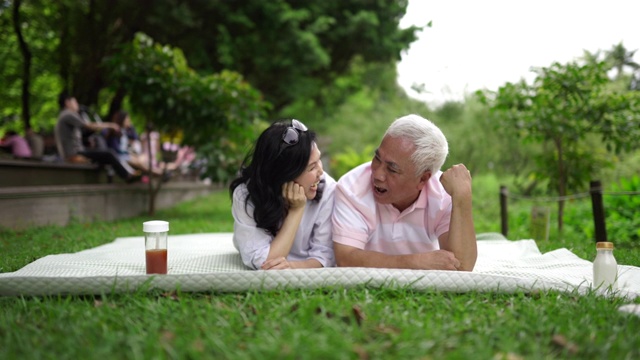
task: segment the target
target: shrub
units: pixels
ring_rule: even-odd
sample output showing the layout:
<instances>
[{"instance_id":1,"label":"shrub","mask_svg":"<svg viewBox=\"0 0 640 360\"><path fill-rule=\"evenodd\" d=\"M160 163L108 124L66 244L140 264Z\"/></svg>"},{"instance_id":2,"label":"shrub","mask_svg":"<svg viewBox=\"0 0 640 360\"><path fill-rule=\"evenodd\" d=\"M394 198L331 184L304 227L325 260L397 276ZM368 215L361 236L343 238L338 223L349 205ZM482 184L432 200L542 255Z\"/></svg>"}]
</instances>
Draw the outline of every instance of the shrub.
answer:
<instances>
[{"instance_id":1,"label":"shrub","mask_svg":"<svg viewBox=\"0 0 640 360\"><path fill-rule=\"evenodd\" d=\"M351 147L349 147L343 152L335 154L331 160L330 166L331 174L335 179L338 179L347 172L357 166L366 162L371 161L375 147L372 145L367 145L362 152L359 153Z\"/></svg>"},{"instance_id":2,"label":"shrub","mask_svg":"<svg viewBox=\"0 0 640 360\"><path fill-rule=\"evenodd\" d=\"M616 245L631 245L640 241L640 176L633 176L633 177L621 180L617 183L611 186L612 194L604 196L606 221L608 236Z\"/></svg>"}]
</instances>

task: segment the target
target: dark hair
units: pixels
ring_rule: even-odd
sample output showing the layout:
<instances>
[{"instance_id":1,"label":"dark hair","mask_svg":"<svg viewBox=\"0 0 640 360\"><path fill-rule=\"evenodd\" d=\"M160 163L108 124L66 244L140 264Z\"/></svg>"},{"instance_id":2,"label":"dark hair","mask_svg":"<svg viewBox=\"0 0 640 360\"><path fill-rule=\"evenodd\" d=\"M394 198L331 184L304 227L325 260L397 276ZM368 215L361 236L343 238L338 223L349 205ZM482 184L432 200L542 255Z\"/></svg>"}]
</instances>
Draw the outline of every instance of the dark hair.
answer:
<instances>
[{"instance_id":1,"label":"dark hair","mask_svg":"<svg viewBox=\"0 0 640 360\"><path fill-rule=\"evenodd\" d=\"M61 92L58 98L58 103L61 110L65 108L65 104L67 100L73 98L68 92L64 91L62 92Z\"/></svg>"},{"instance_id":2,"label":"dark hair","mask_svg":"<svg viewBox=\"0 0 640 360\"><path fill-rule=\"evenodd\" d=\"M282 193L282 185L293 180L301 174L306 169L311 153L312 144L316 141L316 134L310 130L304 132L300 131L298 143L291 145L284 144L282 137L287 128L291 126L291 121L285 121L275 122L260 135L253 149L247 155L244 160L238 177L230 183L230 194L233 200L233 192L240 184L246 184L248 192L245 202L245 211L247 211L247 205L249 201L255 206L253 217L258 227L264 229L273 236L277 234L287 213L286 203ZM322 198L323 181L321 183L314 201L318 201Z\"/></svg>"},{"instance_id":3,"label":"dark hair","mask_svg":"<svg viewBox=\"0 0 640 360\"><path fill-rule=\"evenodd\" d=\"M127 111L120 109L122 110L118 110L112 117L112 122L113 122L117 124L121 127L123 127L125 120L129 115Z\"/></svg>"},{"instance_id":4,"label":"dark hair","mask_svg":"<svg viewBox=\"0 0 640 360\"><path fill-rule=\"evenodd\" d=\"M109 139L115 137L120 137L124 131L124 124L125 120L129 115L127 111L121 109L114 113L111 119L112 122L118 124L120 128L119 130L115 130L110 128L106 130L103 134L104 134L105 138Z\"/></svg>"}]
</instances>

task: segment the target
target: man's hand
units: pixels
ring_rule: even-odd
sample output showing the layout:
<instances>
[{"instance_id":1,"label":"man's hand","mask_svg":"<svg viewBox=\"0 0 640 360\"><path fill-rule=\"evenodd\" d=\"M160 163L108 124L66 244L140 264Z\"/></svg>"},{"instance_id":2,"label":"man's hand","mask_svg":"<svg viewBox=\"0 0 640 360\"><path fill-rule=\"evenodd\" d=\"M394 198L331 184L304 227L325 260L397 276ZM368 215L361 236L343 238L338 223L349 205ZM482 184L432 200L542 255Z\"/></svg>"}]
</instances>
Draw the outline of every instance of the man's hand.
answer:
<instances>
[{"instance_id":1,"label":"man's hand","mask_svg":"<svg viewBox=\"0 0 640 360\"><path fill-rule=\"evenodd\" d=\"M111 129L115 131L119 131L120 130L120 126L116 123L110 122L105 122L99 123L89 122L85 124L86 127L93 131L100 131L104 129Z\"/></svg>"},{"instance_id":2,"label":"man's hand","mask_svg":"<svg viewBox=\"0 0 640 360\"><path fill-rule=\"evenodd\" d=\"M435 250L435 251L413 254L411 260L414 262L411 267L416 269L435 270L459 270L460 266L460 261L456 258L452 252L444 250Z\"/></svg>"},{"instance_id":3,"label":"man's hand","mask_svg":"<svg viewBox=\"0 0 640 360\"><path fill-rule=\"evenodd\" d=\"M452 208L451 216L449 226L449 231L439 236L440 249L451 251L462 264L458 269L466 271L472 271L475 265L477 258L477 247L475 230L473 222L472 199L472 181L470 173L463 164L458 164L445 171L440 178L441 183L447 193L451 196Z\"/></svg>"},{"instance_id":4,"label":"man's hand","mask_svg":"<svg viewBox=\"0 0 640 360\"><path fill-rule=\"evenodd\" d=\"M471 187L472 181L470 173L463 164L457 164L445 171L441 176L440 181L446 191L452 198L456 196L467 196L471 197L472 191Z\"/></svg>"},{"instance_id":5,"label":"man's hand","mask_svg":"<svg viewBox=\"0 0 640 360\"><path fill-rule=\"evenodd\" d=\"M380 252L364 250L334 242L334 247L336 259L338 266L345 267L363 267L386 268L418 269L425 270L459 270L461 264L451 251L443 250L437 250L429 252L401 255L388 255Z\"/></svg>"}]
</instances>

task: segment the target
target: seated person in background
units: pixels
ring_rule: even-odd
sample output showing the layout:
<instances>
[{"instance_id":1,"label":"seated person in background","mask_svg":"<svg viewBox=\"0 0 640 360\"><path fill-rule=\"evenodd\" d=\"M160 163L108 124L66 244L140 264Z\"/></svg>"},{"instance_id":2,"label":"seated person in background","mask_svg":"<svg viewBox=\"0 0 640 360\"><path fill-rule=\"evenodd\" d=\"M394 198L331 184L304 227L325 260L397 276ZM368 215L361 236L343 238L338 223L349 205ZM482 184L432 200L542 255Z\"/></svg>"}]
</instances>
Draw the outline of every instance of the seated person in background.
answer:
<instances>
[{"instance_id":1,"label":"seated person in background","mask_svg":"<svg viewBox=\"0 0 640 360\"><path fill-rule=\"evenodd\" d=\"M386 132L372 160L355 168L339 179L336 189L334 212L332 216L334 249L338 266L421 269L473 271L477 257L477 246L472 214L471 175L464 165L458 164L442 173L440 169L448 153L448 145L445 136L433 123L417 115L408 115L393 122Z\"/></svg>"},{"instance_id":2,"label":"seated person in background","mask_svg":"<svg viewBox=\"0 0 640 360\"><path fill-rule=\"evenodd\" d=\"M28 144L32 154L30 158L37 159L42 159L44 152L44 140L42 136L34 132L33 129L30 128L26 130L25 138Z\"/></svg>"},{"instance_id":3,"label":"seated person in background","mask_svg":"<svg viewBox=\"0 0 640 360\"><path fill-rule=\"evenodd\" d=\"M172 171L178 170L182 171L186 171L190 164L195 160L196 156L195 150L193 147L185 145L181 146L177 144L168 142L164 142L161 147L161 152L163 160L167 162L161 166L166 166L167 170Z\"/></svg>"},{"instance_id":4,"label":"seated person in background","mask_svg":"<svg viewBox=\"0 0 640 360\"><path fill-rule=\"evenodd\" d=\"M149 163L148 156L142 153L142 148L140 140L137 133L132 125L129 114L125 110L120 110L113 115L112 122L118 125L120 129L116 130L111 128L103 130L102 134L106 142L107 148L113 150L121 160L125 161L133 167L149 173ZM158 168L153 168L151 172L153 175L160 176L164 173Z\"/></svg>"},{"instance_id":5,"label":"seated person in background","mask_svg":"<svg viewBox=\"0 0 640 360\"><path fill-rule=\"evenodd\" d=\"M56 144L60 157L66 161L72 163L89 163L90 160L98 163L111 165L116 173L127 182L132 182L140 179L139 174L125 161L120 160L116 154L110 150L98 149L85 149L82 143L82 129L90 129L94 131L98 131L104 129L109 129L119 130L119 125L109 122L97 123L89 122L82 118L78 112L79 108L78 101L72 96L64 93L59 96L59 104L61 109L55 129Z\"/></svg>"},{"instance_id":6,"label":"seated person in background","mask_svg":"<svg viewBox=\"0 0 640 360\"><path fill-rule=\"evenodd\" d=\"M244 161L240 174L230 185L234 223L233 243L238 250L245 265L253 269L316 268L334 266L334 259L331 237L331 217L335 180L324 172L314 133L297 120L275 122L260 135L253 150Z\"/></svg>"},{"instance_id":7,"label":"seated person in background","mask_svg":"<svg viewBox=\"0 0 640 360\"><path fill-rule=\"evenodd\" d=\"M190 164L195 160L196 156L195 149L189 146L180 146L176 144L168 142L161 143L160 135L157 131L152 130L149 137L149 132L145 131L140 135L141 151L141 156L144 157L144 163L147 164L148 155L152 158L152 168L156 171L162 171L166 170L170 172L187 170ZM173 156L165 156L172 153ZM148 138L151 139L150 144Z\"/></svg>"},{"instance_id":8,"label":"seated person in background","mask_svg":"<svg viewBox=\"0 0 640 360\"><path fill-rule=\"evenodd\" d=\"M30 148L26 139L17 134L17 132L12 130L8 130L0 140L0 147L7 148L15 158L32 158L32 152Z\"/></svg>"}]
</instances>

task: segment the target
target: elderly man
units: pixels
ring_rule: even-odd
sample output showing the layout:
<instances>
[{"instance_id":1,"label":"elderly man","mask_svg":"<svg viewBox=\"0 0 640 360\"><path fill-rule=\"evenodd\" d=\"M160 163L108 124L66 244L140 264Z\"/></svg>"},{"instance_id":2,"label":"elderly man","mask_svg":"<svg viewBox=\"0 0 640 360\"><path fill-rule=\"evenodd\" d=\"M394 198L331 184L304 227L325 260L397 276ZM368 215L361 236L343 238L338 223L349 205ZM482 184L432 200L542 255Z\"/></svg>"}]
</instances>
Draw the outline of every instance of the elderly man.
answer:
<instances>
[{"instance_id":1,"label":"elderly man","mask_svg":"<svg viewBox=\"0 0 640 360\"><path fill-rule=\"evenodd\" d=\"M408 115L394 121L387 130L371 162L356 167L339 180L336 190L334 210L332 217L334 249L338 266L421 269L458 270L473 271L477 257L477 246L472 214L472 190L470 173L463 164L456 165L442 173L440 169L448 153L448 145L445 136L433 123L417 115Z\"/></svg>"}]
</instances>

